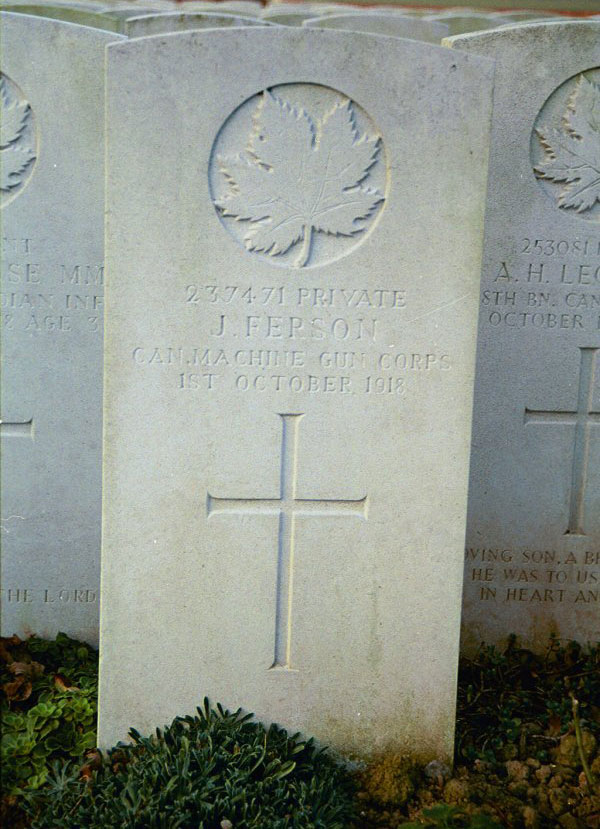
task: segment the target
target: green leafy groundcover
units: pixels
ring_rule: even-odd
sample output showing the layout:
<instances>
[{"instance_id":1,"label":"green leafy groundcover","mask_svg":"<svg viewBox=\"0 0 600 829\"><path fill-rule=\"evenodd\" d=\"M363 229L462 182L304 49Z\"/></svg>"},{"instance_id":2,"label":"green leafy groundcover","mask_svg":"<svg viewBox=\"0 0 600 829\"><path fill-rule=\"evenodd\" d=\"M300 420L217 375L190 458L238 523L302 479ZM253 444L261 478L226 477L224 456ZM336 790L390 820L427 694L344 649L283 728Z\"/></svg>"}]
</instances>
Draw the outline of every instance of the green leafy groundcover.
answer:
<instances>
[{"instance_id":1,"label":"green leafy groundcover","mask_svg":"<svg viewBox=\"0 0 600 829\"><path fill-rule=\"evenodd\" d=\"M353 792L347 777L332 757L315 747L312 741L302 741L274 725L267 729L251 720L252 715L224 711L219 705L214 711L205 700L197 715L176 718L170 726L150 737L142 737L134 729L130 733L134 743L113 748L105 759L98 753L83 773L77 765L56 766L45 787L27 802L34 829L100 826L106 829L113 827L159 829L236 827L282 829L286 827L313 827L317 829L344 829L353 813Z\"/></svg>"},{"instance_id":2,"label":"green leafy groundcover","mask_svg":"<svg viewBox=\"0 0 600 829\"><path fill-rule=\"evenodd\" d=\"M354 785L344 770L331 754L275 726L268 728L251 721L253 715L211 709L206 699L196 716L176 718L170 726L147 738L131 730L132 744L119 745L104 756L94 749L97 702L97 652L61 633L53 643L33 637L23 641L16 636L0 640L0 712L2 720L2 824L10 827L30 826L34 829L94 827L128 829L199 829L242 829L340 829L349 825L354 811Z\"/></svg>"},{"instance_id":3,"label":"green leafy groundcover","mask_svg":"<svg viewBox=\"0 0 600 829\"><path fill-rule=\"evenodd\" d=\"M196 717L177 718L170 727L147 738L132 732L133 744L115 748L103 757L95 748L97 652L60 634L54 642L13 637L0 640L0 712L2 720L2 825L11 829L89 827L135 829L284 829L396 829L420 826L441 829L556 829L600 829L600 646L561 645L554 639L543 656L520 648L512 637L506 650L483 647L473 659L462 659L459 681L456 759L454 771L437 761L422 769L408 755L384 753L350 774L330 755L274 726L267 730L239 712L230 713L204 705Z\"/></svg>"},{"instance_id":4,"label":"green leafy groundcover","mask_svg":"<svg viewBox=\"0 0 600 829\"><path fill-rule=\"evenodd\" d=\"M494 763L515 759L519 756L536 758L544 764L551 760L553 747L559 743L560 736L572 731L573 699L578 701L579 716L586 728L600 743L600 643L584 647L574 642L562 645L552 636L544 654L538 655L519 647L515 635L509 637L506 650L484 645L472 659L462 658L459 670L456 754L456 762L471 762L477 759Z\"/></svg>"},{"instance_id":5,"label":"green leafy groundcover","mask_svg":"<svg viewBox=\"0 0 600 829\"><path fill-rule=\"evenodd\" d=\"M44 784L53 761L81 757L86 750L94 747L96 739L97 681L97 654L91 647L75 641L60 633L54 641L45 641L34 636L23 642L16 636L0 640L0 682L2 689L0 708L2 727L1 750L1 780L3 797L14 797L36 790Z\"/></svg>"}]
</instances>

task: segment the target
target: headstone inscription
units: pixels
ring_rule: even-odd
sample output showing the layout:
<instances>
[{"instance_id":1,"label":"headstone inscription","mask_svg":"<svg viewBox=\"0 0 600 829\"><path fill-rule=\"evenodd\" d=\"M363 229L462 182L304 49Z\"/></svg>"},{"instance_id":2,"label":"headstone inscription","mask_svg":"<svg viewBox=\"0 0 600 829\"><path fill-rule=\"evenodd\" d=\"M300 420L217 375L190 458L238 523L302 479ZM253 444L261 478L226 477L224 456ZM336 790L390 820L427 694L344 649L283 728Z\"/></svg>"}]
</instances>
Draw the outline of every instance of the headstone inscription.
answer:
<instances>
[{"instance_id":1,"label":"headstone inscription","mask_svg":"<svg viewBox=\"0 0 600 829\"><path fill-rule=\"evenodd\" d=\"M105 45L116 38L99 31L44 18L2 12L0 23L3 45L0 82L1 121L2 303L1 473L2 519L1 531L2 634L35 632L46 637L62 631L91 643L98 643L100 546L103 281L103 73Z\"/></svg>"},{"instance_id":2,"label":"headstone inscription","mask_svg":"<svg viewBox=\"0 0 600 829\"><path fill-rule=\"evenodd\" d=\"M481 297L464 598L464 648L471 651L482 642L503 642L511 631L519 635L524 646L539 650L546 647L550 633L583 642L600 638L600 242L600 189L598 185L600 150L600 23L585 22L549 22L454 38L447 42L458 49L495 58L497 65Z\"/></svg>"},{"instance_id":3,"label":"headstone inscription","mask_svg":"<svg viewBox=\"0 0 600 829\"><path fill-rule=\"evenodd\" d=\"M312 733L341 749L363 752L393 743L425 756L451 756L452 748L476 316L493 63L410 40L277 27L186 33L136 40L107 51L108 141L107 318L100 742L106 746L125 736L131 724L145 731L195 707L204 694L228 707L242 705L265 720ZM172 641L193 642L193 648L172 648Z\"/></svg>"},{"instance_id":4,"label":"headstone inscription","mask_svg":"<svg viewBox=\"0 0 600 829\"><path fill-rule=\"evenodd\" d=\"M405 17L399 14L391 14L380 12L374 12L360 13L352 13L317 17L304 21L303 27L341 30L401 37L439 44L444 37L448 35L449 30L447 25L433 21L425 21L415 17Z\"/></svg>"}]
</instances>

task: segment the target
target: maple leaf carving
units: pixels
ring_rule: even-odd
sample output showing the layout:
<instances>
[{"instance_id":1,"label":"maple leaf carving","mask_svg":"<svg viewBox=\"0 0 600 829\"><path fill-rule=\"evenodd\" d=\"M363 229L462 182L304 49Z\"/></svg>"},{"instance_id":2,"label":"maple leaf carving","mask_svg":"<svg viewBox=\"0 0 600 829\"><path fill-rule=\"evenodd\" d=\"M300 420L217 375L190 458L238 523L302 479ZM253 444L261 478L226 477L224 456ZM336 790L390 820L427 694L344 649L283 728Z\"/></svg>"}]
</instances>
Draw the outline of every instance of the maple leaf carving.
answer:
<instances>
[{"instance_id":1,"label":"maple leaf carving","mask_svg":"<svg viewBox=\"0 0 600 829\"><path fill-rule=\"evenodd\" d=\"M15 101L10 101L8 96L4 79L0 79L0 86L1 110L0 131L0 146L3 150L18 139L22 133L27 123L29 115L29 104Z\"/></svg>"},{"instance_id":2,"label":"maple leaf carving","mask_svg":"<svg viewBox=\"0 0 600 829\"><path fill-rule=\"evenodd\" d=\"M10 98L4 78L0 78L0 103L1 107L0 128L0 190L7 191L17 186L20 182L19 176L26 170L35 158L35 154L27 141L21 140L25 129L29 122L31 111L28 103L15 100Z\"/></svg>"},{"instance_id":3,"label":"maple leaf carving","mask_svg":"<svg viewBox=\"0 0 600 829\"><path fill-rule=\"evenodd\" d=\"M19 175L24 172L35 157L32 151L28 148L10 147L6 149L2 149L0 156L0 189L5 191L9 190L19 184Z\"/></svg>"},{"instance_id":4,"label":"maple leaf carving","mask_svg":"<svg viewBox=\"0 0 600 829\"><path fill-rule=\"evenodd\" d=\"M534 168L537 177L565 184L559 195L558 202L560 207L573 209L579 213L591 209L600 198L600 87L587 79L584 75L580 75L575 88L569 99L566 111L563 117L562 129L535 130L546 153L544 160Z\"/></svg>"},{"instance_id":5,"label":"maple leaf carving","mask_svg":"<svg viewBox=\"0 0 600 829\"><path fill-rule=\"evenodd\" d=\"M235 156L218 158L219 169L229 185L229 192L214 201L221 214L249 223L244 240L247 248L274 256L284 254L302 240L295 267L304 267L310 259L313 234L317 232L337 236L351 237L365 230L365 223L385 197L380 191L363 185L380 152L380 138L359 135L351 102L347 100L337 104L316 124L304 110L293 107L266 90L261 97L253 117L253 126L246 151Z\"/></svg>"}]
</instances>

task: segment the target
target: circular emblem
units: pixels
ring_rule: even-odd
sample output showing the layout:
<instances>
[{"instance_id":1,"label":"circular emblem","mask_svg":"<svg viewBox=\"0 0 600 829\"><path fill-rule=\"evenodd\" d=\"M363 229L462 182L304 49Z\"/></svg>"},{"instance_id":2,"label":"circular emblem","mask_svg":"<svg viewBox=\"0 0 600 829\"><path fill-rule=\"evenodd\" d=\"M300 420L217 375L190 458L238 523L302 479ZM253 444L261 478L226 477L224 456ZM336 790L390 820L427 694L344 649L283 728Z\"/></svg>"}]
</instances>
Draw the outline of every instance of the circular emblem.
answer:
<instances>
[{"instance_id":1,"label":"circular emblem","mask_svg":"<svg viewBox=\"0 0 600 829\"><path fill-rule=\"evenodd\" d=\"M570 78L553 92L545 103L537 117L531 139L531 158L535 175L540 186L560 210L585 220L596 223L600 223L600 68L595 68Z\"/></svg>"},{"instance_id":2,"label":"circular emblem","mask_svg":"<svg viewBox=\"0 0 600 829\"><path fill-rule=\"evenodd\" d=\"M4 74L0 72L0 198L0 205L3 206L14 199L17 194L22 190L31 176L36 156L36 141L34 117L30 105L17 85Z\"/></svg>"},{"instance_id":3,"label":"circular emblem","mask_svg":"<svg viewBox=\"0 0 600 829\"><path fill-rule=\"evenodd\" d=\"M318 266L343 257L360 245L373 228L386 202L387 167L381 135L365 111L341 93L321 85L294 83L263 90L239 106L224 123L213 145L209 171L211 197L222 224L238 243L251 253L275 265L291 268Z\"/></svg>"}]
</instances>

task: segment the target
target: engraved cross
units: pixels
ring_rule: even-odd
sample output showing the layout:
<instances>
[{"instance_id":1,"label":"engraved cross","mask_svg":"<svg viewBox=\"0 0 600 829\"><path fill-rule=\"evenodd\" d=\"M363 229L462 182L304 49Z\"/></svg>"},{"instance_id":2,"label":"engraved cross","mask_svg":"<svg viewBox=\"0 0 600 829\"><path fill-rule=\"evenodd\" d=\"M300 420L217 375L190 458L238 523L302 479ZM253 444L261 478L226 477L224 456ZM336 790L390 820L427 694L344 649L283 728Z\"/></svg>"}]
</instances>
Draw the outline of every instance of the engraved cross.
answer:
<instances>
[{"instance_id":1,"label":"engraved cross","mask_svg":"<svg viewBox=\"0 0 600 829\"><path fill-rule=\"evenodd\" d=\"M15 421L9 422L0 419L0 437L13 437L34 439L33 417L27 421ZM15 515L0 519L1 523L1 530L8 534L10 532L5 525L10 520L19 518L23 521L23 516Z\"/></svg>"},{"instance_id":2,"label":"engraved cross","mask_svg":"<svg viewBox=\"0 0 600 829\"><path fill-rule=\"evenodd\" d=\"M581 348L577 410L573 411L558 411L525 409L525 423L556 425L575 425L571 483L569 521L566 535L585 535L584 526L584 516L585 496L592 426L600 427L600 412L592 409L595 378L599 348Z\"/></svg>"},{"instance_id":3,"label":"engraved cross","mask_svg":"<svg viewBox=\"0 0 600 829\"><path fill-rule=\"evenodd\" d=\"M279 515L276 596L274 661L271 668L290 670L292 605L294 567L296 516L305 515L316 517L345 516L367 519L367 496L357 499L305 499L297 497L298 428L303 414L280 414L282 430L280 461L280 493L278 498L221 498L207 494L207 517L222 514L246 514Z\"/></svg>"},{"instance_id":4,"label":"engraved cross","mask_svg":"<svg viewBox=\"0 0 600 829\"><path fill-rule=\"evenodd\" d=\"M11 422L0 420L0 437L24 437L32 439L34 435L33 424L33 420L32 418L27 421L17 421Z\"/></svg>"}]
</instances>

